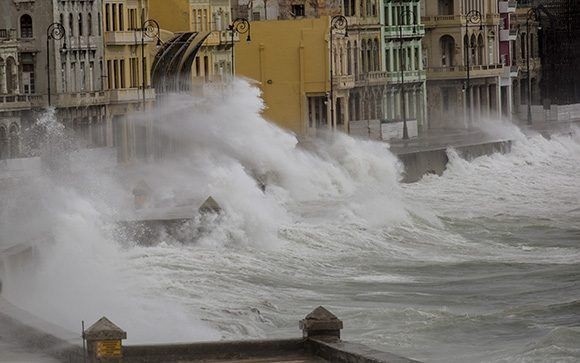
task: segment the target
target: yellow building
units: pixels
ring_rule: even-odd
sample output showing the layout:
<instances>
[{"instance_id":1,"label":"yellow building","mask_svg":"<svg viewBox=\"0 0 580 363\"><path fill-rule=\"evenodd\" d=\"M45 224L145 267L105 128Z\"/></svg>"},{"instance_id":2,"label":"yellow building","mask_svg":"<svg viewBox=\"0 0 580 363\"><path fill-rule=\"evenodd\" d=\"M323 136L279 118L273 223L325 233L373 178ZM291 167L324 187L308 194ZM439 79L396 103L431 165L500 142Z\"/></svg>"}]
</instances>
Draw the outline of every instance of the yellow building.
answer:
<instances>
[{"instance_id":1,"label":"yellow building","mask_svg":"<svg viewBox=\"0 0 580 363\"><path fill-rule=\"evenodd\" d=\"M247 42L242 38L236 45L235 50L236 74L259 81L267 108L263 114L266 118L299 135L312 135L321 127L327 128L329 117L327 109L329 86L328 41L329 17L295 20L280 20L251 22L251 42Z\"/></svg>"},{"instance_id":2,"label":"yellow building","mask_svg":"<svg viewBox=\"0 0 580 363\"><path fill-rule=\"evenodd\" d=\"M231 77L231 38L228 28L231 22L230 0L150 0L150 16L159 22L162 29L175 33L182 32L197 32L204 41L196 55L192 68L193 83L199 86L210 83L221 82Z\"/></svg>"},{"instance_id":3,"label":"yellow building","mask_svg":"<svg viewBox=\"0 0 580 363\"><path fill-rule=\"evenodd\" d=\"M117 147L119 161L126 161L135 158L145 158L154 152L149 148L151 135L150 128L140 123L135 123L127 119L127 115L133 111L150 107L155 99L155 93L151 86L149 73L152 57L152 49L156 44L157 40L144 36L141 30L143 24L148 18L148 0L103 0L102 18L103 38L105 44L104 59L104 70L105 86L109 93L108 119L112 126L108 128L112 134L113 145ZM142 49L142 41L146 47Z\"/></svg>"}]
</instances>

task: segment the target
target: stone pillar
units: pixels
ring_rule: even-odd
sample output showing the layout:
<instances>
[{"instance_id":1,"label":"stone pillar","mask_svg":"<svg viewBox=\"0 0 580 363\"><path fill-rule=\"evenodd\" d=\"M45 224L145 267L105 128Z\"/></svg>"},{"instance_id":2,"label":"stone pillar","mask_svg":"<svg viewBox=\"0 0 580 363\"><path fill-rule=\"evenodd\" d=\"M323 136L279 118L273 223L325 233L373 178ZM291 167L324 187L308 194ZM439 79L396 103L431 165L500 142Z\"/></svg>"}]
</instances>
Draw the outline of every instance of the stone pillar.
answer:
<instances>
[{"instance_id":1,"label":"stone pillar","mask_svg":"<svg viewBox=\"0 0 580 363\"><path fill-rule=\"evenodd\" d=\"M123 358L122 341L127 338L127 333L117 326L105 317L102 317L82 334L87 343L88 362L93 363L121 363Z\"/></svg>"},{"instance_id":2,"label":"stone pillar","mask_svg":"<svg viewBox=\"0 0 580 363\"><path fill-rule=\"evenodd\" d=\"M303 333L303 338L319 338L328 337L340 339L340 332L343 327L343 322L340 320L333 314L323 307L319 306L312 312L299 322L299 326Z\"/></svg>"}]
</instances>

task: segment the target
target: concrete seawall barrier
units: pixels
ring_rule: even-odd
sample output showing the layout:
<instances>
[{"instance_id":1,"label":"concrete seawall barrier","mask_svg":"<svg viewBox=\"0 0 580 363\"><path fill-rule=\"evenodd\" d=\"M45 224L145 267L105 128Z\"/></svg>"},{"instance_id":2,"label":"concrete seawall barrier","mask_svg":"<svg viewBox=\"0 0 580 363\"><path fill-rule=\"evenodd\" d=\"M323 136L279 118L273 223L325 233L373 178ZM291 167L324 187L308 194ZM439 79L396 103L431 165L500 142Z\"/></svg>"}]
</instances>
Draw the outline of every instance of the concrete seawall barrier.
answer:
<instances>
[{"instance_id":1,"label":"concrete seawall barrier","mask_svg":"<svg viewBox=\"0 0 580 363\"><path fill-rule=\"evenodd\" d=\"M447 147L413 151L399 151L397 155L405 167L403 182L410 183L418 181L426 174L433 174L442 175L446 169L449 161L447 153ZM460 156L469 160L485 155L489 155L500 152L505 154L511 150L511 141L497 141L478 144L454 147Z\"/></svg>"}]
</instances>

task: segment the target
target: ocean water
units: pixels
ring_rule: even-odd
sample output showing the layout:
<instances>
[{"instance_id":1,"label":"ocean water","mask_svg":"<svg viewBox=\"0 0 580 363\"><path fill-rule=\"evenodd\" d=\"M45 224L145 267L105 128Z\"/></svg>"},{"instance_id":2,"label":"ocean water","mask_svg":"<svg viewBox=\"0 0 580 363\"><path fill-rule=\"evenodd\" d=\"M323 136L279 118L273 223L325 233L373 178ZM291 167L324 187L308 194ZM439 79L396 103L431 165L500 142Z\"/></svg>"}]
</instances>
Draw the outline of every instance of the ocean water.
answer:
<instances>
[{"instance_id":1,"label":"ocean water","mask_svg":"<svg viewBox=\"0 0 580 363\"><path fill-rule=\"evenodd\" d=\"M428 362L580 362L580 131L555 136L525 135L507 124L488 122L483 129L515 139L512 152L465 160L449 149L450 164L443 176L427 176L415 184L400 184L403 168L385 144L353 139L344 135L328 135L305 150L292 135L279 129L258 116L263 105L255 88L241 80L227 90L219 90L200 101L177 95L149 116L159 120L157 129L181 146L181 152L170 160L138 166L133 171L150 184L160 205L200 202L210 194L224 207L223 215L198 217L183 228L179 238L163 235L154 246L139 247L114 231L112 221L131 207L131 182L115 173L92 170L76 175L48 176L2 196L0 240L39 239L33 236L50 235L50 240L38 243L37 262L27 270L13 272L5 283L5 297L21 307L68 328L78 330L81 319L90 323L104 314L128 331L129 342L141 342L298 337L298 321L320 304L328 308L344 321L343 338ZM255 177L267 182L262 192Z\"/></svg>"}]
</instances>

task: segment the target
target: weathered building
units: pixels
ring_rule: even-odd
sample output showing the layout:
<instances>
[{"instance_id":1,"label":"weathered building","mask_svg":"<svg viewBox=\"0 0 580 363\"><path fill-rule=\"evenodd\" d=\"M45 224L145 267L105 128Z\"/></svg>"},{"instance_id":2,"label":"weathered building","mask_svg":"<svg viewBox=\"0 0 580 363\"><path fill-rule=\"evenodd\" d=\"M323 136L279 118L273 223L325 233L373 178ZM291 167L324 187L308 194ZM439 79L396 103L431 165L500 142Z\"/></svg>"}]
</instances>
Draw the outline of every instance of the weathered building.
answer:
<instances>
[{"instance_id":1,"label":"weathered building","mask_svg":"<svg viewBox=\"0 0 580 363\"><path fill-rule=\"evenodd\" d=\"M0 5L0 158L30 157L36 153L33 135L25 135L22 130L33 130L33 123L48 106L54 107L57 119L69 130L74 131L82 147L118 147L120 161L126 161L135 155L135 140L140 137L124 125L122 119L142 102L140 95L145 93L148 103L154 99L154 93L147 82L143 93L142 74L147 79L148 70L138 69L142 59L140 34L141 20L146 18L147 0L92 0L88 1L56 0L37 1L3 0ZM144 53L146 60L150 51ZM153 41L147 41L149 48Z\"/></svg>"},{"instance_id":2,"label":"weathered building","mask_svg":"<svg viewBox=\"0 0 580 363\"><path fill-rule=\"evenodd\" d=\"M149 34L143 29L148 19L148 0L103 0L102 24L104 45L103 78L103 86L107 89L108 103L106 110L107 119L111 126L109 130L112 144L117 147L118 159L124 161L147 158L154 154L151 127L148 123L153 121L139 120L139 123L126 117L136 111L149 108L153 105L155 98L155 92L151 85L151 79L152 49L158 44L157 29L151 29Z\"/></svg>"},{"instance_id":3,"label":"weathered building","mask_svg":"<svg viewBox=\"0 0 580 363\"><path fill-rule=\"evenodd\" d=\"M530 101L532 105L537 105L541 104L541 98L540 89L542 69L541 65L539 44L540 22L530 12L532 8L531 3L527 2L518 3L516 11L511 18L511 26L510 33L514 39L511 42L511 68L513 77L512 82L513 95L512 100L514 114L519 120L527 120L527 114L528 92L531 96Z\"/></svg>"},{"instance_id":4,"label":"weathered building","mask_svg":"<svg viewBox=\"0 0 580 363\"><path fill-rule=\"evenodd\" d=\"M580 103L580 53L580 11L580 2L575 0L533 0L531 5L543 7L538 20L541 30L538 34L539 44L539 53L541 60L541 96L545 104L555 104L559 105L576 103ZM531 2L523 0L522 5Z\"/></svg>"},{"instance_id":5,"label":"weathered building","mask_svg":"<svg viewBox=\"0 0 580 363\"><path fill-rule=\"evenodd\" d=\"M500 94L501 78L504 71L499 56L499 29L500 19L497 0L474 1L462 0L422 0L425 15L423 18L426 29L426 35L424 39L427 67L427 82L429 123L431 128L472 127L479 119L487 117L496 118L501 114ZM467 17L471 10L479 11L481 17Z\"/></svg>"},{"instance_id":6,"label":"weathered building","mask_svg":"<svg viewBox=\"0 0 580 363\"><path fill-rule=\"evenodd\" d=\"M428 127L427 118L427 106L426 75L424 64L422 41L425 34L425 29L421 22L421 7L418 1L392 1L386 0L382 9L382 40L384 44L383 60L387 77L387 83L384 95L384 104L385 116L383 122L387 123L400 133L402 129L401 121L403 117L407 118L411 135L415 135L419 132L426 131ZM401 100L404 91L405 101Z\"/></svg>"}]
</instances>

